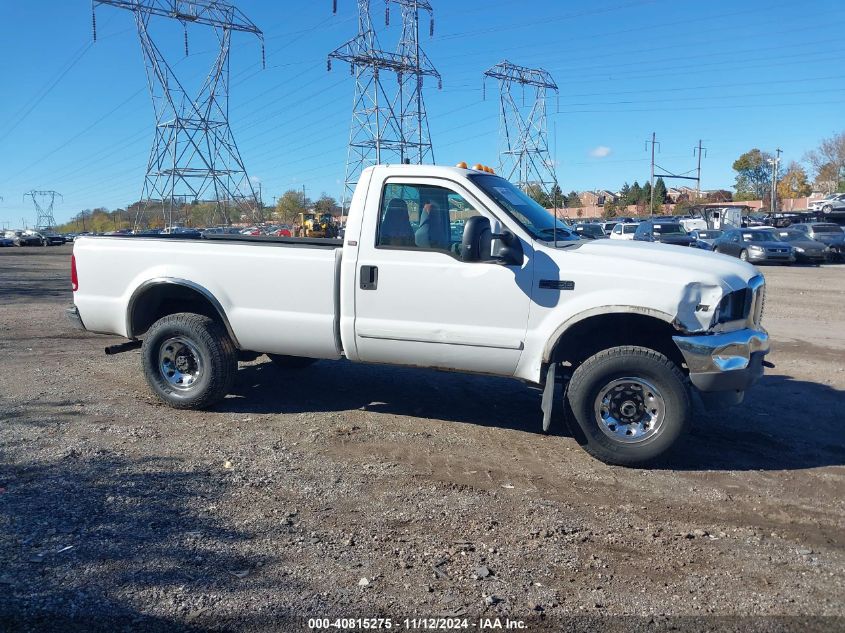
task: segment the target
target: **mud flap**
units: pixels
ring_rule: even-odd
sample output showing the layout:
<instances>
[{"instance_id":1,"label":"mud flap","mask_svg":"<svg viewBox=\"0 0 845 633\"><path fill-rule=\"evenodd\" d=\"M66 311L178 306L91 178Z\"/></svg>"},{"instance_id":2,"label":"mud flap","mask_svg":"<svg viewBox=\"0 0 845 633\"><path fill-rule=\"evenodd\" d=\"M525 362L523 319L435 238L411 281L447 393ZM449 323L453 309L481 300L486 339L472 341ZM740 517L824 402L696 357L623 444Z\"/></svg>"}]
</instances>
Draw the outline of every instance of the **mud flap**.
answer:
<instances>
[{"instance_id":1,"label":"mud flap","mask_svg":"<svg viewBox=\"0 0 845 633\"><path fill-rule=\"evenodd\" d=\"M550 426L554 400L556 363L550 363L549 367L547 371L546 380L541 402L541 408L543 412L543 421L542 426L543 432L548 432Z\"/></svg>"}]
</instances>

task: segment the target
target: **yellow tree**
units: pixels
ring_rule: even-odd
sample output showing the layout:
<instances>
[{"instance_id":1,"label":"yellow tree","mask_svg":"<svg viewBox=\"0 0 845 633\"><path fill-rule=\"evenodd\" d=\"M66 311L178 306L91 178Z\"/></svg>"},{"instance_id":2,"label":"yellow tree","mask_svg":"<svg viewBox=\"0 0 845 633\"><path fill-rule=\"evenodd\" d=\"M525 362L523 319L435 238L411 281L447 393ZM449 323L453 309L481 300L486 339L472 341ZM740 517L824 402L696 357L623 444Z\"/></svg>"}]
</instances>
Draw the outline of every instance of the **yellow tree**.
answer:
<instances>
[{"instance_id":1,"label":"yellow tree","mask_svg":"<svg viewBox=\"0 0 845 633\"><path fill-rule=\"evenodd\" d=\"M797 163L793 161L789 165L785 173L777 185L777 193L779 198L784 199L798 198L809 196L812 191L812 187L808 182L808 177L806 171Z\"/></svg>"}]
</instances>

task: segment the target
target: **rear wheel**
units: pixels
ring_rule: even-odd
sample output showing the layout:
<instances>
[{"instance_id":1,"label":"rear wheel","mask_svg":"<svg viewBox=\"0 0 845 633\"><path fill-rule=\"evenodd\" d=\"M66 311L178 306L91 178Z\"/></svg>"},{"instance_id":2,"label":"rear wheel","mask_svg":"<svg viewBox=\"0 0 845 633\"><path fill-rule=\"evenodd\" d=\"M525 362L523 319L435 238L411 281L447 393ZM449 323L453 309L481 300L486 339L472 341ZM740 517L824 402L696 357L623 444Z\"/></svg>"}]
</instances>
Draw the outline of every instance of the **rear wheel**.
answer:
<instances>
[{"instance_id":1,"label":"rear wheel","mask_svg":"<svg viewBox=\"0 0 845 633\"><path fill-rule=\"evenodd\" d=\"M576 424L572 430L576 438L589 453L605 463L631 466L644 464L664 455L673 448L688 428L691 408L689 394L684 377L675 364L662 354L643 347L623 346L601 351L587 360L574 372L567 391L568 403Z\"/></svg>"},{"instance_id":2,"label":"rear wheel","mask_svg":"<svg viewBox=\"0 0 845 633\"><path fill-rule=\"evenodd\" d=\"M152 390L162 401L172 407L182 409L202 409L210 406L225 397L232 385L237 369L237 351L223 325L208 317L190 313L179 313L164 317L153 324L145 337L142 348L142 360L145 377Z\"/></svg>"},{"instance_id":3,"label":"rear wheel","mask_svg":"<svg viewBox=\"0 0 845 633\"><path fill-rule=\"evenodd\" d=\"M268 358L272 361L275 366L281 369L285 369L292 370L305 368L315 363L318 359L303 357L292 356L273 354L267 354Z\"/></svg>"}]
</instances>

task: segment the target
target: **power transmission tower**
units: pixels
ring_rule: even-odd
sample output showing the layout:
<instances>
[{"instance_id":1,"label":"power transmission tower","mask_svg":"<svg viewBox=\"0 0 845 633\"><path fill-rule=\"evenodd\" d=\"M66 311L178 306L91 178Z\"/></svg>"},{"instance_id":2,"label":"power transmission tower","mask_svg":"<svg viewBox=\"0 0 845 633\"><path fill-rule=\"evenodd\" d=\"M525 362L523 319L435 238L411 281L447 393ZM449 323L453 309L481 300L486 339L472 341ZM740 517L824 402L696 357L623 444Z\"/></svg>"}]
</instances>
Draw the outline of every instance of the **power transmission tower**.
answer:
<instances>
[{"instance_id":1,"label":"power transmission tower","mask_svg":"<svg viewBox=\"0 0 845 633\"><path fill-rule=\"evenodd\" d=\"M422 162L434 159L422 94L423 76L441 78L419 46L418 20L419 8L431 12L431 5L420 0L387 0L401 4L404 30L396 53L381 48L370 14L370 0L358 0L358 32L355 37L328 55L328 70L332 69L332 60L339 60L349 64L351 73L355 78L355 89L342 206L345 211L361 173L368 166L390 163ZM397 91L388 88L385 74L394 74L397 79ZM333 11L337 13L337 0L333 0ZM385 20L389 23L389 9Z\"/></svg>"},{"instance_id":2,"label":"power transmission tower","mask_svg":"<svg viewBox=\"0 0 845 633\"><path fill-rule=\"evenodd\" d=\"M434 162L434 155L423 94L423 83L426 76L437 79L438 90L442 88L442 78L420 46L419 14L421 10L429 13L429 37L433 36L434 30L433 6L426 0L387 0L386 22L389 26L389 6L390 2L400 5L402 20L402 31L397 51L403 62L403 66L397 71L398 79L398 89L395 99L402 134L401 161L419 164Z\"/></svg>"},{"instance_id":3,"label":"power transmission tower","mask_svg":"<svg viewBox=\"0 0 845 633\"><path fill-rule=\"evenodd\" d=\"M57 197L63 199L62 195L55 191L43 191L33 190L24 194L24 199L30 197L36 209L36 220L34 228L39 229L48 229L55 226L55 221L53 213L54 204Z\"/></svg>"},{"instance_id":4,"label":"power transmission tower","mask_svg":"<svg viewBox=\"0 0 845 633\"><path fill-rule=\"evenodd\" d=\"M181 200L199 201L213 193L218 221L231 224L230 210L234 207L251 214L254 220L258 210L257 198L231 131L228 118L230 45L232 31L254 34L261 42L263 66L264 45L263 32L233 5L213 0L93 0L92 12L102 4L133 11L144 58L146 72L156 117L156 131L143 186L142 202L134 222L136 227L144 222L147 208L160 205L167 226L171 225ZM185 35L185 54L188 54L188 23L213 27L219 46L214 63L196 94L190 93L151 36L150 23L153 16L178 20L182 24ZM96 42L96 13L93 14L94 38Z\"/></svg>"},{"instance_id":5,"label":"power transmission tower","mask_svg":"<svg viewBox=\"0 0 845 633\"><path fill-rule=\"evenodd\" d=\"M515 180L520 188L527 192L530 186L539 186L548 196L551 187L558 182L549 152L546 107L547 90L558 92L558 86L548 72L540 68L534 69L517 65L505 60L487 70L483 75L500 81L500 105L501 147L499 161L499 173L508 180ZM528 113L524 114L524 95L526 86L534 89L533 103ZM518 104L514 94L515 86L522 90L522 105Z\"/></svg>"}]
</instances>

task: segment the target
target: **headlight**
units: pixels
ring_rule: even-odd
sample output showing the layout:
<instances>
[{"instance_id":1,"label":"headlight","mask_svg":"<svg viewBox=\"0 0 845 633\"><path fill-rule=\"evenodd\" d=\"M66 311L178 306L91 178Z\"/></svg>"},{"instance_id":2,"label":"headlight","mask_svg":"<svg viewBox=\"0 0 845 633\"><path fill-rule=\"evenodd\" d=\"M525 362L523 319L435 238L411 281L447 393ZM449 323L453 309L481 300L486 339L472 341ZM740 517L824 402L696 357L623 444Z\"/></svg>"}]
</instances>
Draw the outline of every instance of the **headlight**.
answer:
<instances>
[{"instance_id":1,"label":"headlight","mask_svg":"<svg viewBox=\"0 0 845 633\"><path fill-rule=\"evenodd\" d=\"M718 306L715 317L715 324L731 322L747 318L750 307L750 289L745 289L732 292L724 296Z\"/></svg>"},{"instance_id":2,"label":"headlight","mask_svg":"<svg viewBox=\"0 0 845 633\"><path fill-rule=\"evenodd\" d=\"M762 252L765 250L761 247L756 245L750 245L748 249L756 252Z\"/></svg>"},{"instance_id":3,"label":"headlight","mask_svg":"<svg viewBox=\"0 0 845 633\"><path fill-rule=\"evenodd\" d=\"M803 248L801 247L794 247L795 252L799 253L803 253L805 252Z\"/></svg>"}]
</instances>

